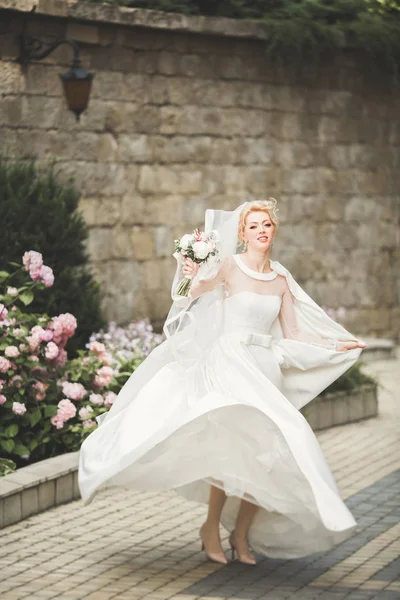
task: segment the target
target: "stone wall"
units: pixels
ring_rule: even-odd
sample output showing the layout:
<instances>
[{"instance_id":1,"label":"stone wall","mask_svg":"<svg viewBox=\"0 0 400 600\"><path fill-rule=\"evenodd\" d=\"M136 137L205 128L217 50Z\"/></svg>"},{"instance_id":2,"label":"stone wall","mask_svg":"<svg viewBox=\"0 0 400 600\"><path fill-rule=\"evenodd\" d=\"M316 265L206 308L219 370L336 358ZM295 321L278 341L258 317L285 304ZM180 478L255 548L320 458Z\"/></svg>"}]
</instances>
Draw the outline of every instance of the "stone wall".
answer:
<instances>
[{"instance_id":1,"label":"stone wall","mask_svg":"<svg viewBox=\"0 0 400 600\"><path fill-rule=\"evenodd\" d=\"M23 73L15 60L18 53L17 37L27 10L34 4L31 0L0 0L0 47L0 122L1 150L9 156L35 157L42 163L56 156L60 178L73 177L82 194L80 207L91 230L88 247L96 276L102 286L104 311L108 318L123 322L146 314L160 323L168 310L171 278L174 271L173 239L203 223L206 207L232 209L246 199L274 196L279 200L281 223L272 257L283 263L320 305L347 308L344 324L357 334L397 337L400 323L400 255L399 242L400 136L399 95L366 83L350 56L342 56L315 75L292 82L264 59L263 33L258 25L219 19L192 18L107 6L39 0L35 14L28 15L28 33L49 39L63 37L79 41L84 67L96 73L89 108L78 124L66 108L58 76L70 64L70 49L63 47L43 61L29 64Z\"/></svg>"}]
</instances>

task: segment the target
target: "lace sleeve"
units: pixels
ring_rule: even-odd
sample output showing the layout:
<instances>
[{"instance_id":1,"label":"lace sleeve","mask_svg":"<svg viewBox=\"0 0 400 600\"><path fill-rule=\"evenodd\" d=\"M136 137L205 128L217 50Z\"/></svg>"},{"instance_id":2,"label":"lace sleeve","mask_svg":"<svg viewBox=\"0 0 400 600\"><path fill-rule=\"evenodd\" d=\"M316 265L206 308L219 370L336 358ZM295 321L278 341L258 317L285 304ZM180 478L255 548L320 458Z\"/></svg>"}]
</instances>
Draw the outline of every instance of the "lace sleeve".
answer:
<instances>
[{"instance_id":1,"label":"lace sleeve","mask_svg":"<svg viewBox=\"0 0 400 600\"><path fill-rule=\"evenodd\" d=\"M212 290L220 284L225 284L226 279L229 266L229 258L225 258L222 263L219 270L214 278L207 279L203 279L203 280L199 278L199 272L193 280L190 288L188 297L192 300L197 298L204 293Z\"/></svg>"},{"instance_id":2,"label":"lace sleeve","mask_svg":"<svg viewBox=\"0 0 400 600\"><path fill-rule=\"evenodd\" d=\"M337 349L335 340L312 335L307 332L301 331L298 327L296 315L294 308L294 301L286 280L285 281L281 307L279 315L279 319L284 337L288 339L292 339L333 350Z\"/></svg>"}]
</instances>

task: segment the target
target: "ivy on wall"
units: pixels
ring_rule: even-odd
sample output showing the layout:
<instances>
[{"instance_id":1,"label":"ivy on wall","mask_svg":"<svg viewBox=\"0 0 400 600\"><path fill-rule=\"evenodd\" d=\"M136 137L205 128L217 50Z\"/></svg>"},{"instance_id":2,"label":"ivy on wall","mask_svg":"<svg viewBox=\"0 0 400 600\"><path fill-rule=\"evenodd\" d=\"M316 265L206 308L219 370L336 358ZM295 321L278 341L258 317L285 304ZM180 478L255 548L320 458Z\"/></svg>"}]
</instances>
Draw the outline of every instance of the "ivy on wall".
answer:
<instances>
[{"instance_id":1,"label":"ivy on wall","mask_svg":"<svg viewBox=\"0 0 400 600\"><path fill-rule=\"evenodd\" d=\"M266 47L267 55L279 65L291 67L294 72L300 67L318 63L333 56L336 49L344 45L356 55L370 71L382 74L392 82L400 82L400 0L106 0L110 3L133 7L181 13L188 15L203 15L256 20L264 24L267 36ZM95 2L104 0L91 0Z\"/></svg>"}]
</instances>

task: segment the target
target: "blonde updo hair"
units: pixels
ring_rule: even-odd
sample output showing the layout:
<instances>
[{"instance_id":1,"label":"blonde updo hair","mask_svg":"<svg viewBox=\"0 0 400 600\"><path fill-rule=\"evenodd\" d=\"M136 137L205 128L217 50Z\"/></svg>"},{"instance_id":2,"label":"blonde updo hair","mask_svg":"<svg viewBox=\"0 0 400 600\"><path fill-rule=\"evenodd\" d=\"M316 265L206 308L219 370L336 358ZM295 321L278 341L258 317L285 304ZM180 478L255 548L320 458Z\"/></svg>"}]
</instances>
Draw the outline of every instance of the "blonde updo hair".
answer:
<instances>
[{"instance_id":1,"label":"blonde updo hair","mask_svg":"<svg viewBox=\"0 0 400 600\"><path fill-rule=\"evenodd\" d=\"M279 224L277 213L280 210L276 208L277 204L277 200L271 196L268 200L261 200L249 202L246 202L241 212L239 217L238 232L239 244L243 243L243 236L247 217L253 212L264 212L268 213L270 219L273 225L277 228Z\"/></svg>"}]
</instances>

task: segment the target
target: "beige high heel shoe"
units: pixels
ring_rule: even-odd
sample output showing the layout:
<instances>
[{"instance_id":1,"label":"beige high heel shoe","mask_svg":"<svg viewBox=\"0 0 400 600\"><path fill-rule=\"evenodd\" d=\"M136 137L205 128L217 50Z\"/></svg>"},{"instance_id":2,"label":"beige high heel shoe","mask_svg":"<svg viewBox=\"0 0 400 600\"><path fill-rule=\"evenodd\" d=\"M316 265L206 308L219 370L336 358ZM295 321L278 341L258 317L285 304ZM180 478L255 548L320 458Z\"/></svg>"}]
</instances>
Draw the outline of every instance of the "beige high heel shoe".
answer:
<instances>
[{"instance_id":1,"label":"beige high heel shoe","mask_svg":"<svg viewBox=\"0 0 400 600\"><path fill-rule=\"evenodd\" d=\"M236 532L232 531L229 537L229 543L231 547L232 555L232 560L234 560L235 556L235 552L240 563L251 565L256 565L257 563L256 559L249 552L246 556L245 554L240 555L238 551L237 547L235 544L234 537L235 533Z\"/></svg>"},{"instance_id":2,"label":"beige high heel shoe","mask_svg":"<svg viewBox=\"0 0 400 600\"><path fill-rule=\"evenodd\" d=\"M201 547L202 551L204 551L208 559L214 562L221 564L228 564L228 561L226 556L224 552L212 553L208 552L205 546L204 540L202 535L202 531L203 525L200 529L199 533L201 541Z\"/></svg>"}]
</instances>

